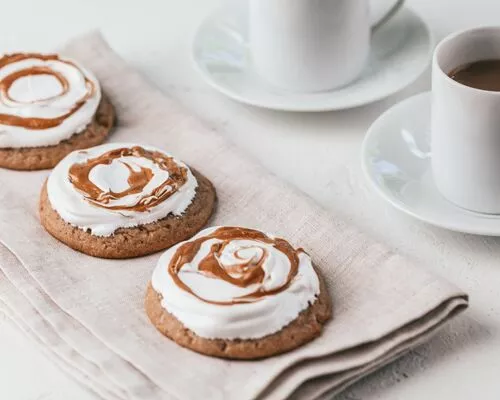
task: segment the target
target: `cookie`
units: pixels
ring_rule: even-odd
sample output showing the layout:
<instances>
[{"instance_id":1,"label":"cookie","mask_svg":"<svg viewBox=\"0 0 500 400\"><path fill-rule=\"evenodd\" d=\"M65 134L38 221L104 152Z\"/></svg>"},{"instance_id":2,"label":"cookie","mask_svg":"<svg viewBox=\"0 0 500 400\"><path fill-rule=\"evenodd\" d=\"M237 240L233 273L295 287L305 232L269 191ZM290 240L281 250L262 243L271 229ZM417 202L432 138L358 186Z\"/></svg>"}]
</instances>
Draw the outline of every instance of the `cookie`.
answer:
<instances>
[{"instance_id":1,"label":"cookie","mask_svg":"<svg viewBox=\"0 0 500 400\"><path fill-rule=\"evenodd\" d=\"M107 98L103 97L93 120L82 132L76 134L54 146L26 148L0 148L0 168L5 168L17 170L36 170L53 168L62 159L68 154L77 149L83 149L101 144L109 134L113 126L115 119L115 113L112 105Z\"/></svg>"},{"instance_id":2,"label":"cookie","mask_svg":"<svg viewBox=\"0 0 500 400\"><path fill-rule=\"evenodd\" d=\"M159 260L146 293L145 310L151 322L161 333L182 346L206 355L232 359L256 359L268 357L292 350L320 336L324 324L331 318L332 308L328 292L322 279L314 268L310 256L301 249L295 249L286 241L252 229L232 227L215 227L206 229L187 241L180 243L166 251Z\"/></svg>"},{"instance_id":3,"label":"cookie","mask_svg":"<svg viewBox=\"0 0 500 400\"><path fill-rule=\"evenodd\" d=\"M102 95L99 83L93 74L72 60L66 59L55 54L17 53L3 56L0 60L0 167L21 170L35 170L51 168L72 151L97 145L103 142L110 132L115 120L115 112L109 100Z\"/></svg>"},{"instance_id":4,"label":"cookie","mask_svg":"<svg viewBox=\"0 0 500 400\"><path fill-rule=\"evenodd\" d=\"M39 207L41 223L52 236L74 249L92 256L107 258L128 258L141 256L163 250L194 235L207 223L214 209L216 200L215 190L210 181L201 174L161 150L148 146L113 143L74 152L61 161L52 172L42 189Z\"/></svg>"}]
</instances>

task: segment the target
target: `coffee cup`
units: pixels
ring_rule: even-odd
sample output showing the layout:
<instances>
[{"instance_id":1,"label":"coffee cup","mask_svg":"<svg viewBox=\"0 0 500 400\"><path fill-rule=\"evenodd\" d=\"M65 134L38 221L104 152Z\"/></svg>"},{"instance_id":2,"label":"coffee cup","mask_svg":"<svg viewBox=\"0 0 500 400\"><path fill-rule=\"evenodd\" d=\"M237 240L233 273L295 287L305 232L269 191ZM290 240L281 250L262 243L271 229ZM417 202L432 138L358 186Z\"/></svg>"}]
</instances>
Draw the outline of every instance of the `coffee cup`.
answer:
<instances>
[{"instance_id":1,"label":"coffee cup","mask_svg":"<svg viewBox=\"0 0 500 400\"><path fill-rule=\"evenodd\" d=\"M266 82L281 89L298 92L315 92L335 89L348 84L355 80L362 72L369 57L371 32L389 20L403 5L404 0L397 0L373 22L370 12L370 0L249 0L249 26L250 52L255 72ZM381 3L381 0L372 0L371 3Z\"/></svg>"},{"instance_id":2,"label":"coffee cup","mask_svg":"<svg viewBox=\"0 0 500 400\"><path fill-rule=\"evenodd\" d=\"M436 48L433 59L432 90L432 111L431 134L432 169L436 186L443 196L453 203L463 208L481 213L500 214L500 90L498 75L500 71L500 27L489 27L463 31L446 37ZM460 73L462 78L457 78Z\"/></svg>"}]
</instances>

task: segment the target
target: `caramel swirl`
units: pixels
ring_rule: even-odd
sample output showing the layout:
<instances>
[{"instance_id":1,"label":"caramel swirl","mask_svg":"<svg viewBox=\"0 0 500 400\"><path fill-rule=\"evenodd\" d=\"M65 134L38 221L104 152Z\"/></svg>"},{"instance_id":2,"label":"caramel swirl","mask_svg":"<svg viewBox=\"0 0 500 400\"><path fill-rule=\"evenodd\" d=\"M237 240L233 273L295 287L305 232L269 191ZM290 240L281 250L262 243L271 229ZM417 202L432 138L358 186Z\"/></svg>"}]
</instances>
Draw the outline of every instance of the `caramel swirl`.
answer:
<instances>
[{"instance_id":1,"label":"caramel swirl","mask_svg":"<svg viewBox=\"0 0 500 400\"><path fill-rule=\"evenodd\" d=\"M278 238L272 238L259 231L240 227L222 227L205 236L201 236L183 244L176 250L168 266L168 271L174 282L178 287L205 302L218 305L230 305L255 302L265 297L277 294L287 289L297 274L299 266L299 253L304 250L295 250L286 240ZM230 301L213 301L202 298L180 279L178 274L184 267L193 261L203 244L212 239L218 240L211 247L209 253L198 264L198 272L209 278L222 280L238 287L245 288L258 283L258 287L254 292L235 298ZM266 275L264 265L269 256L268 251L264 245L270 245L289 259L290 267L286 281L281 285L275 288L267 290L262 286ZM255 243L250 246L237 248L233 256L243 262L232 265L226 266L221 264L220 259L225 248L232 242L238 240L248 240ZM260 255L247 260L241 256L241 251L249 248L260 249Z\"/></svg>"},{"instance_id":2,"label":"caramel swirl","mask_svg":"<svg viewBox=\"0 0 500 400\"><path fill-rule=\"evenodd\" d=\"M70 83L66 77L60 72L47 66L32 66L17 70L3 77L0 81L0 98L3 104L7 106L6 101L13 103L22 105L29 104L42 104L48 101L52 101L67 94L70 88ZM86 92L81 98L74 102L73 106L71 107L61 115L53 118L29 117L4 113L0 113L0 124L37 130L53 128L60 125L68 118L78 111L95 92L95 85L76 64L70 61L60 59L58 55L54 54L45 55L34 53L13 53L15 54L4 55L0 60L0 69L1 69L11 64L30 59L34 59L42 61L53 61L69 65L79 71L84 78ZM57 79L62 88L61 92L57 95L43 98L25 103L17 101L11 98L9 91L12 86L18 79L38 75L50 75Z\"/></svg>"},{"instance_id":3,"label":"caramel swirl","mask_svg":"<svg viewBox=\"0 0 500 400\"><path fill-rule=\"evenodd\" d=\"M145 212L163 202L175 193L187 180L187 168L179 166L173 158L160 152L147 150L139 146L128 148L120 148L109 151L95 158L89 159L82 163L73 164L69 170L69 180L78 191L93 205L110 210ZM115 160L119 160L130 172L127 180L128 188L119 192L111 191L104 191L91 181L89 176L93 168L99 165L110 165ZM121 199L131 195L142 193L153 178L155 173L149 168L139 166L138 172L128 163L119 159L124 157L138 157L150 160L160 169L168 172L168 178L150 191L142 195L136 203L129 205L117 205L109 204L113 201Z\"/></svg>"}]
</instances>

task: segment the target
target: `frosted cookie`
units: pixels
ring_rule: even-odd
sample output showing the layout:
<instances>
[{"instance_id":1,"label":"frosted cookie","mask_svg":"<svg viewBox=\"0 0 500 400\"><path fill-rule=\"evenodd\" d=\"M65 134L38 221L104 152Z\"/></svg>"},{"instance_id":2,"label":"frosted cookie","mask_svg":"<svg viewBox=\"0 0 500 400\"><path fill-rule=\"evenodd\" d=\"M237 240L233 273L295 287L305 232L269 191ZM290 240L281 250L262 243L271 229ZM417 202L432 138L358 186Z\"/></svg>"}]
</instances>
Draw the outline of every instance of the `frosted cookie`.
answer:
<instances>
[{"instance_id":1,"label":"frosted cookie","mask_svg":"<svg viewBox=\"0 0 500 400\"><path fill-rule=\"evenodd\" d=\"M295 249L286 241L251 229L232 227L216 227L203 230L190 240L180 243L166 251L159 260L146 293L145 308L151 321L159 331L180 345L211 356L240 359L256 359L274 355L291 350L308 342L320 335L323 325L331 316L331 305L327 291L308 254L301 249Z\"/></svg>"},{"instance_id":2,"label":"frosted cookie","mask_svg":"<svg viewBox=\"0 0 500 400\"><path fill-rule=\"evenodd\" d=\"M190 237L200 230L208 222L215 205L215 191L209 180L172 156L157 148L124 143L113 143L73 152L63 159L53 170L42 190L40 201L40 216L42 224L49 233L72 248L90 255L105 258L126 258L140 256L162 250Z\"/></svg>"},{"instance_id":3,"label":"frosted cookie","mask_svg":"<svg viewBox=\"0 0 500 400\"><path fill-rule=\"evenodd\" d=\"M18 53L6 55L0 58L0 167L21 170L34 170L52 168L63 158L72 151L97 145L103 142L113 126L115 115L112 105L102 94L99 83L95 76L76 62L53 54Z\"/></svg>"}]
</instances>

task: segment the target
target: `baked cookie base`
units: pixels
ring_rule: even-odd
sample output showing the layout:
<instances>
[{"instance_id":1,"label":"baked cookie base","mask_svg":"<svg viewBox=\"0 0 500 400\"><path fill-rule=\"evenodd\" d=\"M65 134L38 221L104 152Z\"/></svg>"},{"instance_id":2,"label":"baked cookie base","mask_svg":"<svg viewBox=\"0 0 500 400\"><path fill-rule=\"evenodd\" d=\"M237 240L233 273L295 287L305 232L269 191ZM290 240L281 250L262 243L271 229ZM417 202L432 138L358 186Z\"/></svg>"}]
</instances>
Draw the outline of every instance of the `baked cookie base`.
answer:
<instances>
[{"instance_id":1,"label":"baked cookie base","mask_svg":"<svg viewBox=\"0 0 500 400\"><path fill-rule=\"evenodd\" d=\"M312 340L320 335L324 324L331 318L332 314L331 302L324 281L320 278L320 293L317 300L305 310L301 312L295 320L276 333L257 339L244 340L208 339L199 336L187 328L174 316L162 307L161 302L162 296L149 284L146 292L145 305L146 313L153 324L161 333L182 346L203 354L221 358L250 360L264 358L290 351Z\"/></svg>"},{"instance_id":2,"label":"baked cookie base","mask_svg":"<svg viewBox=\"0 0 500 400\"><path fill-rule=\"evenodd\" d=\"M106 138L109 134L113 126L115 118L115 112L113 106L107 98L103 96L95 115L92 121L85 130L72 136L56 145L43 147L21 148L0 148L0 167L17 170L35 170L48 169L52 168L69 153L75 150L88 148L103 143Z\"/></svg>"},{"instance_id":3,"label":"baked cookie base","mask_svg":"<svg viewBox=\"0 0 500 400\"><path fill-rule=\"evenodd\" d=\"M181 217L170 215L155 222L130 228L119 228L113 235L106 237L95 236L89 232L73 226L63 220L50 204L47 193L47 184L45 183L42 189L39 205L39 212L42 225L51 235L73 249L95 257L118 259L139 257L166 249L181 241L188 239L200 230L208 221L214 209L216 200L215 189L209 180L194 170L192 171L198 182L198 186L193 201Z\"/></svg>"}]
</instances>

